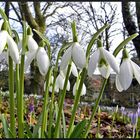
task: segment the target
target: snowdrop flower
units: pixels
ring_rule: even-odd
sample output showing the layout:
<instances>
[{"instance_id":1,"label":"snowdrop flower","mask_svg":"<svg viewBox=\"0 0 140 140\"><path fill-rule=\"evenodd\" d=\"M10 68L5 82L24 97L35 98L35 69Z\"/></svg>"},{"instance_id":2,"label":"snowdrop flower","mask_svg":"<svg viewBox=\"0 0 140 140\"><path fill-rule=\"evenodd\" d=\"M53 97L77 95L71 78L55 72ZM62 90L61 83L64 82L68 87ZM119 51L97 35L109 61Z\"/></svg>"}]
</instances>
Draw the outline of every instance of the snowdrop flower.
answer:
<instances>
[{"instance_id":1,"label":"snowdrop flower","mask_svg":"<svg viewBox=\"0 0 140 140\"><path fill-rule=\"evenodd\" d=\"M54 80L54 78L55 77L51 76L50 83L49 92L52 92L52 88ZM59 92L59 88L57 84L55 86L55 92ZM45 92L46 85L46 81L44 84L44 90Z\"/></svg>"},{"instance_id":2,"label":"snowdrop flower","mask_svg":"<svg viewBox=\"0 0 140 140\"><path fill-rule=\"evenodd\" d=\"M79 85L79 81L75 83L73 89L73 95L74 97L76 93L76 89L77 89ZM86 94L86 87L84 83L83 84L81 93L81 97L82 96Z\"/></svg>"},{"instance_id":3,"label":"snowdrop flower","mask_svg":"<svg viewBox=\"0 0 140 140\"><path fill-rule=\"evenodd\" d=\"M0 55L2 53L7 43L8 47L8 50L9 54L13 60L16 64L19 64L19 53L17 45L13 39L8 33L7 31L3 30L1 31L0 32L0 40L1 38L0 45Z\"/></svg>"},{"instance_id":4,"label":"snowdrop flower","mask_svg":"<svg viewBox=\"0 0 140 140\"><path fill-rule=\"evenodd\" d=\"M124 90L127 90L130 86L132 82L133 76L135 77L139 84L140 84L140 67L130 59L127 53L126 49L125 48L123 52L124 56L122 63L120 67L120 71L118 75L116 75L116 87L118 90L120 92Z\"/></svg>"},{"instance_id":5,"label":"snowdrop flower","mask_svg":"<svg viewBox=\"0 0 140 140\"><path fill-rule=\"evenodd\" d=\"M75 64L72 62L71 64L71 68L70 73L71 73L76 77L78 77L78 71ZM68 65L64 70L60 70L60 73L64 76L66 76Z\"/></svg>"},{"instance_id":6,"label":"snowdrop flower","mask_svg":"<svg viewBox=\"0 0 140 140\"><path fill-rule=\"evenodd\" d=\"M39 68L40 73L44 76L47 74L50 63L49 58L46 51L43 47L38 47L37 43L36 42L32 37L30 34L28 37L28 41L27 41L29 52L28 50L25 62L25 69L26 71L29 65L30 65L34 58L35 59L37 60L37 64Z\"/></svg>"},{"instance_id":7,"label":"snowdrop flower","mask_svg":"<svg viewBox=\"0 0 140 140\"><path fill-rule=\"evenodd\" d=\"M57 77L56 80L56 86L60 88L58 89L61 89L62 90L64 86L65 78L65 76L60 73ZM70 89L70 83L68 79L67 90L68 92Z\"/></svg>"},{"instance_id":8,"label":"snowdrop flower","mask_svg":"<svg viewBox=\"0 0 140 140\"><path fill-rule=\"evenodd\" d=\"M85 53L83 49L78 42L75 42L67 49L62 57L62 60L60 65L60 69L62 70L66 69L66 65L67 66L69 61L71 60L69 59L72 59L76 66L80 69L81 69L85 66L86 62L86 57Z\"/></svg>"},{"instance_id":9,"label":"snowdrop flower","mask_svg":"<svg viewBox=\"0 0 140 140\"><path fill-rule=\"evenodd\" d=\"M101 74L104 78L108 78L110 74L110 65L112 69L117 73L119 73L119 66L117 62L115 57L108 51L106 50L101 46L99 46L96 51L92 54L89 60L88 69L88 75L91 77L95 70L97 66L98 63L99 68L99 72L100 70Z\"/></svg>"}]
</instances>

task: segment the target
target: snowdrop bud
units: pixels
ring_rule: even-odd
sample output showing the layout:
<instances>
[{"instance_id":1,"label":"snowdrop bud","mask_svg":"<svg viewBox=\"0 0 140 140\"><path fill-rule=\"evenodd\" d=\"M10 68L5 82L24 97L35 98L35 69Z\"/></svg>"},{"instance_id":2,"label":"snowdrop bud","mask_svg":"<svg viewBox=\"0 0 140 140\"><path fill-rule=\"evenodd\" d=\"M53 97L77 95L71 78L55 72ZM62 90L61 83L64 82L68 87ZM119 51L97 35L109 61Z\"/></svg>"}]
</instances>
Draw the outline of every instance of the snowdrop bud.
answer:
<instances>
[{"instance_id":1,"label":"snowdrop bud","mask_svg":"<svg viewBox=\"0 0 140 140\"><path fill-rule=\"evenodd\" d=\"M36 55L37 62L39 69L40 73L44 76L47 74L50 64L49 58L44 48L41 47L40 49L39 47Z\"/></svg>"},{"instance_id":2,"label":"snowdrop bud","mask_svg":"<svg viewBox=\"0 0 140 140\"><path fill-rule=\"evenodd\" d=\"M8 33L7 36L7 42L9 50L9 53L11 57L16 64L19 64L19 53L17 45L13 39Z\"/></svg>"}]
</instances>

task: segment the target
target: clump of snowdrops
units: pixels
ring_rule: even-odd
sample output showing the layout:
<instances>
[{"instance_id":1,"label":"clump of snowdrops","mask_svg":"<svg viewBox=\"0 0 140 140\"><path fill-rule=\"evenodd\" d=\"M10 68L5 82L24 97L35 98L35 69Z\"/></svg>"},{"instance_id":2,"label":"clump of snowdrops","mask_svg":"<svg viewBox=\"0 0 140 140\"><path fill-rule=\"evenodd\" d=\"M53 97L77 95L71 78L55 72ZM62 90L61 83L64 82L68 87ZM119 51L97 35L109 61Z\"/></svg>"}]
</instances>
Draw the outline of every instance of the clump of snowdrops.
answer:
<instances>
[{"instance_id":1,"label":"clump of snowdrops","mask_svg":"<svg viewBox=\"0 0 140 140\"><path fill-rule=\"evenodd\" d=\"M76 30L76 23L72 22L71 26L73 39L66 43L64 43L59 51L55 65L51 65L51 49L50 44L47 38L42 34L38 31L34 30L40 37L42 39L39 44L33 39L33 33L31 29L27 23L23 21L23 26L22 41L19 40L18 33L13 29L12 29L6 16L4 12L0 8L0 13L4 21L0 31L0 54L5 51L7 54L7 58L9 69L9 92L10 98L9 102L10 106L10 124L8 124L4 114L1 114L0 117L3 125L5 137L9 138L70 138L81 137L86 138L90 130L92 121L98 108L98 106L104 92L105 87L110 74L111 69L115 70L116 76L116 86L119 91L127 90L131 83L134 76L140 84L140 75L139 77L140 70L139 66L130 59L126 49L124 46L130 41L138 35L137 33L129 37L119 44L116 48L112 54L105 49L102 45L102 41L99 37L104 30L110 26L107 24L102 27L94 34L89 43L85 51L78 41L78 36ZM44 84L44 89L42 113L40 114L37 125L34 126L32 131L28 128L30 128L24 119L24 73L29 66L34 59L41 74L45 77L46 81ZM84 80L87 74L91 77L95 70L97 66L101 74L104 78L100 92L98 97L92 110L91 116L89 116L89 119L85 119L76 125L74 123L76 113L80 97L86 94L86 87L84 83ZM73 87L74 103L72 109L70 121L68 128L66 126L66 122L64 113L63 108L66 92L70 90L70 84L69 79L71 72L76 78L76 82ZM116 59L116 57L121 50L123 50L123 60L120 67ZM14 98L14 70L16 75L16 98ZM61 95L58 101L54 100L55 95L58 91ZM91 55L91 49L96 44L97 48ZM17 121L18 125L16 131L15 122L15 115L17 115ZM51 92L51 99L49 102L49 92ZM59 66L59 60L62 60ZM17 112L15 112L15 108L17 108Z\"/></svg>"}]
</instances>

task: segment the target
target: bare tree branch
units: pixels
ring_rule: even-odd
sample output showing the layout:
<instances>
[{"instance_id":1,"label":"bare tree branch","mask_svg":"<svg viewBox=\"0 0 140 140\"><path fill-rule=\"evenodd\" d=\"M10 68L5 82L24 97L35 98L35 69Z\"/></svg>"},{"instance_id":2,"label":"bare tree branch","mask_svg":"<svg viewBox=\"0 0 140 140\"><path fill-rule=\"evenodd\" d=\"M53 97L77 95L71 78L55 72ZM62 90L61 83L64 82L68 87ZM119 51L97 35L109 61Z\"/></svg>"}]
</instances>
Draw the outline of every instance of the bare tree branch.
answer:
<instances>
[{"instance_id":1,"label":"bare tree branch","mask_svg":"<svg viewBox=\"0 0 140 140\"><path fill-rule=\"evenodd\" d=\"M47 18L55 14L57 10L65 7L69 5L68 4L64 4L64 5L56 7L51 13L46 15L44 13L45 18Z\"/></svg>"},{"instance_id":2,"label":"bare tree branch","mask_svg":"<svg viewBox=\"0 0 140 140\"><path fill-rule=\"evenodd\" d=\"M49 2L47 2L44 6L43 10L42 8L43 12L43 15L47 14L46 13L46 12L53 3Z\"/></svg>"},{"instance_id":3,"label":"bare tree branch","mask_svg":"<svg viewBox=\"0 0 140 140\"><path fill-rule=\"evenodd\" d=\"M39 26L38 28L38 25L32 15L29 7L27 3L28 2L19 2L19 3L21 7L20 6L22 13L23 11L23 18L24 16L26 20L31 27L33 27L33 28L38 30Z\"/></svg>"},{"instance_id":4,"label":"bare tree branch","mask_svg":"<svg viewBox=\"0 0 140 140\"><path fill-rule=\"evenodd\" d=\"M13 4L12 1L10 4L18 18L18 20L14 18L10 18L13 20L16 20L14 21L20 22L20 23L22 26L21 17L17 11L17 10Z\"/></svg>"}]
</instances>

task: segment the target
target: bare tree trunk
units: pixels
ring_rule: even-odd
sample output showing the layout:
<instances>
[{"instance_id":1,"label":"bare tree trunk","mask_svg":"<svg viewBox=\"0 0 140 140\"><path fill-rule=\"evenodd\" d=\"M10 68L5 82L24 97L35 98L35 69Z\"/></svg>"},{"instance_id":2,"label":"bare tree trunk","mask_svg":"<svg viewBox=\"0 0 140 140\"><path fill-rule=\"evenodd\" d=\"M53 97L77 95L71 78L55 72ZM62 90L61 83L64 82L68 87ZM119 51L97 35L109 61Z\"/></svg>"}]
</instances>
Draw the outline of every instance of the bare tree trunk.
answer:
<instances>
[{"instance_id":1,"label":"bare tree trunk","mask_svg":"<svg viewBox=\"0 0 140 140\"><path fill-rule=\"evenodd\" d=\"M129 4L131 3L123 1L122 2L122 10L123 20L126 28L129 34L130 35L131 35L138 32L137 29L137 27L134 21L133 20L132 16L130 12ZM140 59L140 35L138 36L134 39L132 40L136 50L138 58ZM138 22L139 24L140 18L140 12L138 10L139 10L138 8L140 8L140 6L139 2L135 5L137 5L137 14Z\"/></svg>"},{"instance_id":2,"label":"bare tree trunk","mask_svg":"<svg viewBox=\"0 0 140 140\"><path fill-rule=\"evenodd\" d=\"M9 14L10 4L11 3L7 2L5 4L5 13L9 19Z\"/></svg>"},{"instance_id":3,"label":"bare tree trunk","mask_svg":"<svg viewBox=\"0 0 140 140\"><path fill-rule=\"evenodd\" d=\"M33 18L32 13L31 15L30 9L27 3L28 2L23 2L25 3L19 3L20 11L21 14L22 12L22 18L23 16L32 29L35 29L41 32L42 33L46 32L45 31L46 26L45 25L45 18L41 15L40 10L40 2L34 2L35 18ZM34 60L31 64L31 70L30 68L31 72L31 83L30 88L31 86L31 92L37 94L43 94L44 81L44 77L40 74L38 67L36 66L35 65ZM41 40L39 36L33 31L33 38L37 41L38 45Z\"/></svg>"}]
</instances>

